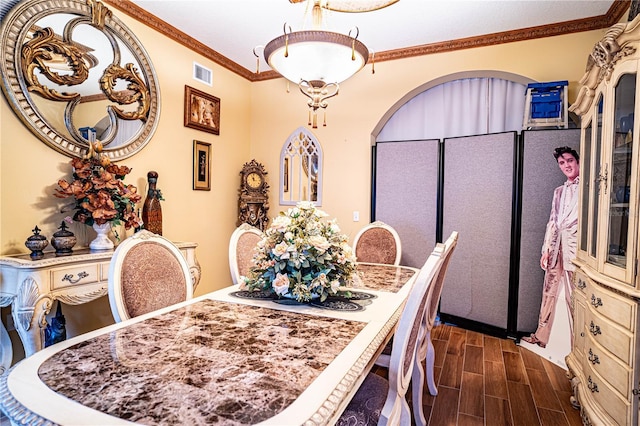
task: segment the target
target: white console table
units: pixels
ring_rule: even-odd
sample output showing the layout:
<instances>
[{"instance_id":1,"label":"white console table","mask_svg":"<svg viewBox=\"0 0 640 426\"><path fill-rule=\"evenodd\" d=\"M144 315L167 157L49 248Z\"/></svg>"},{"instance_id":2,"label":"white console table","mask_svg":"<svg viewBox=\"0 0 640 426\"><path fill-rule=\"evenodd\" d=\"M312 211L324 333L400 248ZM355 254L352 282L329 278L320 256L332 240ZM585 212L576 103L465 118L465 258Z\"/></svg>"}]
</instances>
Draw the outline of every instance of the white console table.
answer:
<instances>
[{"instance_id":1,"label":"white console table","mask_svg":"<svg viewBox=\"0 0 640 426\"><path fill-rule=\"evenodd\" d=\"M55 300L71 305L83 304L108 294L108 272L113 250L93 251L86 249L73 250L73 255L57 257L54 252L47 252L42 259L32 260L28 254L0 257L0 291L5 302L3 306L11 304L13 321L24 347L27 357L43 348L43 331L47 324L46 318ZM195 255L196 243L175 243L180 249L190 267L194 290L199 282L201 270ZM9 339L2 338L2 347L0 347L0 375L9 368L12 358L12 347ZM8 337L4 324L0 323L0 337Z\"/></svg>"}]
</instances>

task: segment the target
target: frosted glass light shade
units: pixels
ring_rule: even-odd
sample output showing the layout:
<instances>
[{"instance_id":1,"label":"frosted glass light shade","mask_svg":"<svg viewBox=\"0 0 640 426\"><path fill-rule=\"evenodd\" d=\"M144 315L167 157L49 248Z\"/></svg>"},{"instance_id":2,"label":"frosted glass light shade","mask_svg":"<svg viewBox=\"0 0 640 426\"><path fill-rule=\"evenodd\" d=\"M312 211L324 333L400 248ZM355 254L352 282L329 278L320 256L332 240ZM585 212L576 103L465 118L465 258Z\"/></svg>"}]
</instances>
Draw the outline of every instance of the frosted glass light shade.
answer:
<instances>
[{"instance_id":1,"label":"frosted glass light shade","mask_svg":"<svg viewBox=\"0 0 640 426\"><path fill-rule=\"evenodd\" d=\"M339 83L347 79L356 73L367 64L369 53L367 47L361 42L351 36L333 32L316 30L292 32L273 39L264 48L265 59L270 66L284 77L297 84L302 80L311 81L317 80L327 83ZM285 56L286 45L288 48L288 56Z\"/></svg>"}]
</instances>

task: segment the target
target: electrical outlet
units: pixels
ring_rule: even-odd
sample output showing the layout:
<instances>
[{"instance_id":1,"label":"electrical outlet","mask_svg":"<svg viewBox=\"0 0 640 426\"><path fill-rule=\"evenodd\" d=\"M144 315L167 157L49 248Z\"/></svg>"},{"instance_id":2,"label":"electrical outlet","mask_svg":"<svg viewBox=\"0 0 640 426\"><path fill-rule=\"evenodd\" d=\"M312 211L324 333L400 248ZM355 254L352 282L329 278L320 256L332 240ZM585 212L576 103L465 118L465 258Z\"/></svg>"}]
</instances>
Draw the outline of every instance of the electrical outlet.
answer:
<instances>
[{"instance_id":1,"label":"electrical outlet","mask_svg":"<svg viewBox=\"0 0 640 426\"><path fill-rule=\"evenodd\" d=\"M359 211L354 211L353 214L353 220L354 222L358 222L360 220L359 215Z\"/></svg>"},{"instance_id":2,"label":"electrical outlet","mask_svg":"<svg viewBox=\"0 0 640 426\"><path fill-rule=\"evenodd\" d=\"M8 314L6 317L6 327L7 331L11 331L15 330L15 325L11 314Z\"/></svg>"}]
</instances>

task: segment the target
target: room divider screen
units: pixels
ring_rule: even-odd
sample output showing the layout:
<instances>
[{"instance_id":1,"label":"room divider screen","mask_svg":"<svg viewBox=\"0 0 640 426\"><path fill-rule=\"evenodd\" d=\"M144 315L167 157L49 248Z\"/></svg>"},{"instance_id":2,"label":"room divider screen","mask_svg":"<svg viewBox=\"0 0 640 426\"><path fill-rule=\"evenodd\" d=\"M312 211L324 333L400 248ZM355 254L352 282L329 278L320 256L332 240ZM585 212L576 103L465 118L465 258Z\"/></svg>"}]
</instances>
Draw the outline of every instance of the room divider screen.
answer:
<instances>
[{"instance_id":1,"label":"room divider screen","mask_svg":"<svg viewBox=\"0 0 640 426\"><path fill-rule=\"evenodd\" d=\"M378 143L373 149L372 202L372 220L382 220L398 230L403 244L402 264L419 268L436 242L441 242L454 230L461 232L458 247L449 267L441 299L440 314L443 320L498 336L519 336L535 331L541 301L543 273L539 266L540 252L550 211L553 189L563 183L564 177L552 156L554 147L567 145L579 150L579 129L550 129L490 134L437 140L406 141Z\"/></svg>"},{"instance_id":2,"label":"room divider screen","mask_svg":"<svg viewBox=\"0 0 640 426\"><path fill-rule=\"evenodd\" d=\"M515 170L514 165L517 132L502 133L444 139L443 238L456 230L460 235L458 245L450 263L442 293L440 312L445 314L507 330L511 248L513 199Z\"/></svg>"},{"instance_id":3,"label":"room divider screen","mask_svg":"<svg viewBox=\"0 0 640 426\"><path fill-rule=\"evenodd\" d=\"M401 264L420 268L424 264L436 243L436 233L435 220L437 216L437 206L439 163L439 139L378 143L376 147L375 186L374 190L375 218L391 225L399 234L402 244L402 253Z\"/></svg>"}]
</instances>

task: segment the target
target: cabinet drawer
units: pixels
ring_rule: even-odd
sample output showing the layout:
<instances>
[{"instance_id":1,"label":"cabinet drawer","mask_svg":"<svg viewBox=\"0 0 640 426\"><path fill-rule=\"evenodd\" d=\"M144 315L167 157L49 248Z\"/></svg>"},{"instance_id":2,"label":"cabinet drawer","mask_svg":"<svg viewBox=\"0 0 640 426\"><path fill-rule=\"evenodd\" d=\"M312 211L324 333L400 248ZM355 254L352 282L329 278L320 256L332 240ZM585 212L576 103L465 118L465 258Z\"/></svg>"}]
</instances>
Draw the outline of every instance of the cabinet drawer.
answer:
<instances>
[{"instance_id":1,"label":"cabinet drawer","mask_svg":"<svg viewBox=\"0 0 640 426\"><path fill-rule=\"evenodd\" d=\"M632 330L634 322L636 306L631 300L595 285L587 285L586 292L587 301L594 310L615 322L628 330Z\"/></svg>"},{"instance_id":2,"label":"cabinet drawer","mask_svg":"<svg viewBox=\"0 0 640 426\"><path fill-rule=\"evenodd\" d=\"M585 332L589 335L591 339L595 341L618 358L627 365L631 365L632 339L631 333L620 327L603 316L596 313L591 309L587 309L585 313Z\"/></svg>"},{"instance_id":3,"label":"cabinet drawer","mask_svg":"<svg viewBox=\"0 0 640 426\"><path fill-rule=\"evenodd\" d=\"M60 289L72 286L93 283L99 281L99 264L88 264L86 265L81 265L53 270L51 272L51 284L52 290Z\"/></svg>"},{"instance_id":4,"label":"cabinet drawer","mask_svg":"<svg viewBox=\"0 0 640 426\"><path fill-rule=\"evenodd\" d=\"M619 361L596 343L595 344L591 336L586 339L586 344L584 348L584 355L583 363L591 364L591 369L597 372L602 377L627 400L632 396L629 395L631 376L631 369Z\"/></svg>"},{"instance_id":5,"label":"cabinet drawer","mask_svg":"<svg viewBox=\"0 0 640 426\"><path fill-rule=\"evenodd\" d=\"M608 415L615 421L617 425L624 426L630 424L628 420L628 415L631 411L629 402L623 399L613 390L608 383L591 368L590 362L584 369L586 382L581 384L585 387L581 391L587 393L594 399L601 409L605 410Z\"/></svg>"}]
</instances>

